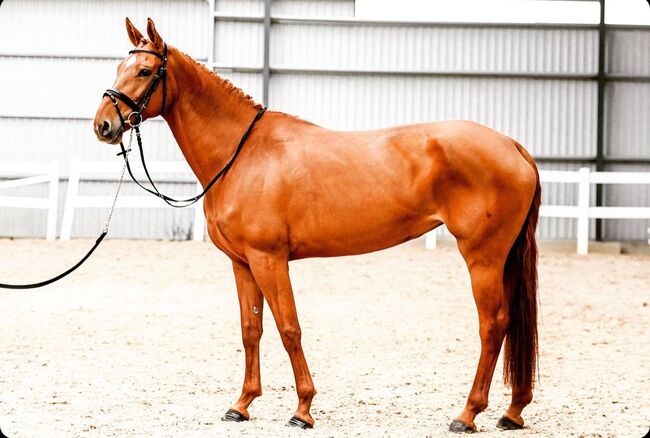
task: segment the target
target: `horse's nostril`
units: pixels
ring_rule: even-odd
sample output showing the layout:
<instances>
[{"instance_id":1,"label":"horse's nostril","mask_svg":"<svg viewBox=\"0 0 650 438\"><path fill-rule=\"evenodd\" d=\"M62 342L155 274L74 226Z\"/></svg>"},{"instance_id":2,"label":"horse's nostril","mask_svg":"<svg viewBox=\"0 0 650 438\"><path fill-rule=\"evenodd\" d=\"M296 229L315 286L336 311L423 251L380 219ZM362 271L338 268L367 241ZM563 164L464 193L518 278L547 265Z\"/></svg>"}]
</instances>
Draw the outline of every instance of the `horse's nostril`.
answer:
<instances>
[{"instance_id":1,"label":"horse's nostril","mask_svg":"<svg viewBox=\"0 0 650 438\"><path fill-rule=\"evenodd\" d=\"M105 120L102 125L101 128L101 134L106 137L110 132L111 125L109 121Z\"/></svg>"}]
</instances>

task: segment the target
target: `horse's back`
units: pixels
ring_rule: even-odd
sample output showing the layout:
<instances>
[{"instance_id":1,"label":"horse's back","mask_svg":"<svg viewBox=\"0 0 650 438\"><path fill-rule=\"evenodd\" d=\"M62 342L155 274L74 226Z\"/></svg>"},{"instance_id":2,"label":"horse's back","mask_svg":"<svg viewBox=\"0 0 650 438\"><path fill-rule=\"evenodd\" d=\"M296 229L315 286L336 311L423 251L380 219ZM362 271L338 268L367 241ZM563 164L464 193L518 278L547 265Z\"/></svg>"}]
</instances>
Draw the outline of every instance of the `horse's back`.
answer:
<instances>
[{"instance_id":1,"label":"horse's back","mask_svg":"<svg viewBox=\"0 0 650 438\"><path fill-rule=\"evenodd\" d=\"M239 163L239 180L233 187L249 186L253 189L247 195L245 204L239 200L241 192L233 190L231 199L227 203L234 212L224 222L240 221L237 227L259 244L271 245L276 241L287 241L291 258L358 254L386 248L419 236L447 221L453 196L473 190L482 185L503 185L518 171L507 168L524 164L530 171L530 166L522 159L513 140L489 128L470 122L456 121L416 124L371 131L344 132L327 130L311 124L281 116L277 128L267 141L249 152L251 160L246 167Z\"/></svg>"}]
</instances>

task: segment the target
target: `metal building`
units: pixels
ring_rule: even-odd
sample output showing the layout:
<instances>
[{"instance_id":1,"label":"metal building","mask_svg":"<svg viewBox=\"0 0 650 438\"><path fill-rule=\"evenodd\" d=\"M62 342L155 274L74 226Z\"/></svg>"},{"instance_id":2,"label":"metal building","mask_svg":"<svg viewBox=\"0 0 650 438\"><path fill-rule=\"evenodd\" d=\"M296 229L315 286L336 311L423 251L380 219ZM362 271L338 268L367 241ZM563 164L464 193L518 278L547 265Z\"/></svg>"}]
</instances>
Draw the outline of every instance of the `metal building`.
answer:
<instances>
[{"instance_id":1,"label":"metal building","mask_svg":"<svg viewBox=\"0 0 650 438\"><path fill-rule=\"evenodd\" d=\"M642 26L387 22L355 18L355 0L146 0L135 2L120 0L5 0L0 11L0 160L60 161L63 172L59 206L65 201L67 165L75 155L87 160L115 160L115 150L95 140L91 122L104 89L112 84L117 63L130 49L123 22L127 14L139 28L150 15L161 33L170 43L210 66L272 109L284 111L333 129L370 129L405 123L463 118L483 123L516 138L536 156L542 169L575 169L587 165L600 170L650 170L650 27ZM191 228L191 211L166 210L121 210L111 232L114 237L163 238L186 238ZM0 236L42 235L45 219L41 212L1 209ZM155 119L144 126L148 157L158 160L183 159L164 121ZM607 186L594 193L594 205L650 206L650 191L647 186ZM600 224L593 236L610 240L645 240L650 220L607 220ZM95 236L107 211L90 210L77 213L72 236ZM576 236L574 220L546 218L541 221L540 232L542 238L567 238ZM575 187L552 184L544 186L544 201L559 204L576 201ZM114 183L99 178L81 183L82 193L110 193ZM162 187L175 193L193 193L194 184L170 178Z\"/></svg>"}]
</instances>

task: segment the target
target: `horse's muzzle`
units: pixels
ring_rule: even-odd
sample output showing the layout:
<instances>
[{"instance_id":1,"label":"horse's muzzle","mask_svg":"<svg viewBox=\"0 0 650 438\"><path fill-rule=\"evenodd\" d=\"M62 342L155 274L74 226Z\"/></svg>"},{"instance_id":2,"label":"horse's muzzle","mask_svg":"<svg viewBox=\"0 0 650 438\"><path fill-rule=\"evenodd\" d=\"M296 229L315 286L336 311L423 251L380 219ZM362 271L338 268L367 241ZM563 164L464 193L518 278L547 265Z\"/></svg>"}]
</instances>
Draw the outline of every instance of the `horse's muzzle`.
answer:
<instances>
[{"instance_id":1,"label":"horse's muzzle","mask_svg":"<svg viewBox=\"0 0 650 438\"><path fill-rule=\"evenodd\" d=\"M99 141L110 144L119 144L122 138L123 130L119 123L113 123L112 121L105 119L101 120L96 120L94 126L94 131Z\"/></svg>"}]
</instances>

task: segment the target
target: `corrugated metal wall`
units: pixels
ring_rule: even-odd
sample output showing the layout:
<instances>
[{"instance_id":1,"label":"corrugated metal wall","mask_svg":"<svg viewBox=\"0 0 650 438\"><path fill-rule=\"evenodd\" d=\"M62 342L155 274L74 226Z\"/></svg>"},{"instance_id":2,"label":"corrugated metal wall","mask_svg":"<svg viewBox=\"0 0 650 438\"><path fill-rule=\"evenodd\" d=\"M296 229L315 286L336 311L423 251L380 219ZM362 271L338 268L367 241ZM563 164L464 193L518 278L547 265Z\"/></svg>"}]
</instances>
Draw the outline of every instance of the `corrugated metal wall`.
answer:
<instances>
[{"instance_id":1,"label":"corrugated metal wall","mask_svg":"<svg viewBox=\"0 0 650 438\"><path fill-rule=\"evenodd\" d=\"M606 103L606 155L623 158L645 158L650 163L650 82L624 81L626 75L650 76L650 30L631 30L622 28L608 32L610 53L607 69L609 73L620 75L622 80L614 80L607 85ZM650 206L650 187L642 185L629 185L623 186L612 185L604 187L604 205L619 206ZM620 240L639 240L647 237L650 226L650 220L605 221L604 235L607 239ZM650 164L631 163L609 165L607 170L628 171L650 171Z\"/></svg>"},{"instance_id":2,"label":"corrugated metal wall","mask_svg":"<svg viewBox=\"0 0 650 438\"><path fill-rule=\"evenodd\" d=\"M124 29L124 17L129 16L144 32L147 15L154 17L161 34L193 56L205 61L208 44L208 3L203 0L172 0L116 1L65 0L56 2L40 0L10 0L3 2L0 13L0 160L49 162L57 159L61 165L63 180L59 195L59 228L67 187L68 164L74 156L89 160L115 160L116 148L98 143L92 129L92 120L104 90L113 83L117 62L126 56L131 46ZM193 222L193 212L174 209L154 210L119 210L110 231L113 237L172 238L186 238ZM0 213L0 236L44 236L46 215L44 211L1 208ZM182 156L166 124L160 118L147 123L143 130L147 147L147 157L156 160L182 160ZM107 211L78 209L74 219L73 236L96 236L105 219ZM115 188L111 182L90 181L80 184L80 194L110 194ZM46 196L45 186L34 186L8 192L28 196ZM169 192L194 194L194 184L164 184ZM40 37L24 38L25 32L32 32ZM137 192L131 184L126 184L126 192Z\"/></svg>"},{"instance_id":3,"label":"corrugated metal wall","mask_svg":"<svg viewBox=\"0 0 650 438\"><path fill-rule=\"evenodd\" d=\"M576 169L584 164L578 159L596 155L597 94L598 34L594 27L415 24L360 22L354 19L354 0L273 0L271 12L269 106L335 129L365 129L422 121L461 118L482 122L516 138L537 156L561 158L578 157L574 162L541 164L544 169ZM214 67L257 100L263 100L264 0L216 0L213 13L205 0L91 1L7 0L0 14L0 95L8 97L0 101L0 160L58 160L65 165L74 155L90 159L114 159L112 149L97 142L89 125L103 90L113 82L116 63L130 48L122 24L126 14L142 27L147 15L153 16L164 38L196 58L213 62ZM650 84L614 80L607 85L606 153L618 157L649 157L647 121L650 115ZM127 237L181 237L191 226L191 214L169 210L136 212L120 211L112 234ZM609 33L608 72L618 74L650 75L650 32L620 28ZM165 123L153 120L143 128L151 159L182 159ZM42 234L44 213L4 210L0 219L0 235ZM606 204L649 205L650 196L647 188L605 187ZM605 239L645 239L648 221L606 221ZM564 219L543 219L540 228L541 237L567 238L575 236L575 222ZM73 236L93 236L105 212L89 211L76 215ZM578 189L557 184L545 186L544 202L574 203ZM49 37L40 39L17 38L29 15L29 27ZM89 189L111 191L109 183L88 183ZM192 192L192 185L176 183L169 190ZM647 166L621 166L625 169L649 170ZM31 90L27 100L19 92L26 87ZM53 89L66 90L65 100ZM525 77L542 73L546 78ZM209 14L215 15L211 30ZM444 72L466 72L459 75Z\"/></svg>"}]
</instances>

